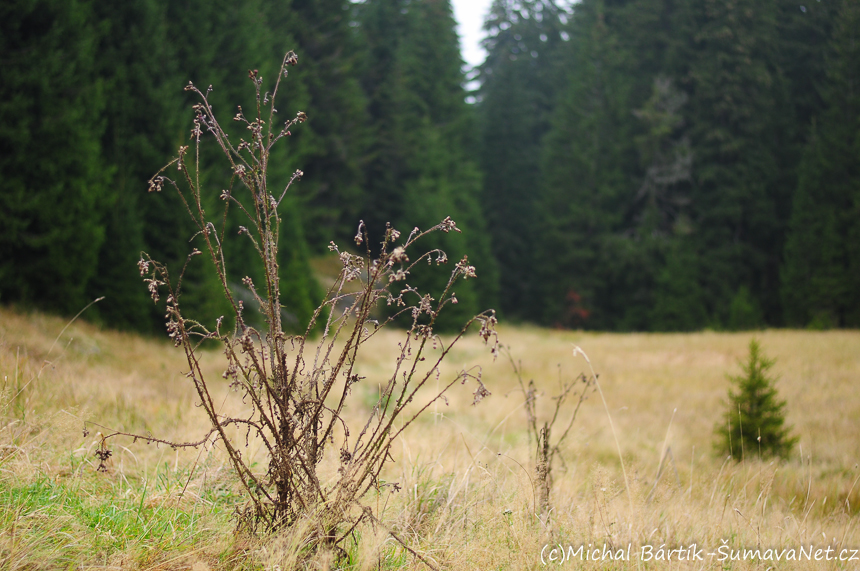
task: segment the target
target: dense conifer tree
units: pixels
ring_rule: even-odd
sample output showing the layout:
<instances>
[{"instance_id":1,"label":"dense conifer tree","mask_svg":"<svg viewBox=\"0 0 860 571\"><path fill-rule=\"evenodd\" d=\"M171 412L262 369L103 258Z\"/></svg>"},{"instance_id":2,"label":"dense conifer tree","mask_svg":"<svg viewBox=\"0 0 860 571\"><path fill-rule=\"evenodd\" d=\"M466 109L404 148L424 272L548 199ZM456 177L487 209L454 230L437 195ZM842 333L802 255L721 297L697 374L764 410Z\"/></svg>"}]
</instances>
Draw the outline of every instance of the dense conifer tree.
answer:
<instances>
[{"instance_id":1,"label":"dense conifer tree","mask_svg":"<svg viewBox=\"0 0 860 571\"><path fill-rule=\"evenodd\" d=\"M435 235L419 249L438 247L448 252L450 268L464 255L469 255L481 278L475 282L461 282L455 289L459 304L443 315L439 327L452 328L490 304L495 296L495 266L479 205L480 174L469 152L471 120L465 101L462 66L451 8L448 0L426 0L400 4L391 2L369 1L363 7L361 21L368 38L369 47L364 85L368 92L369 113L377 128L367 173L368 202L362 208L362 216L367 222L372 244L378 242L387 221L407 235L413 227L430 228L449 215L464 232ZM438 297L444 284L443 271L426 271L420 266L408 282Z\"/></svg>"},{"instance_id":2,"label":"dense conifer tree","mask_svg":"<svg viewBox=\"0 0 860 571\"><path fill-rule=\"evenodd\" d=\"M104 82L98 77L98 26L93 16L93 2L44 0L36 2L8 2L0 6L0 52L3 61L0 85L0 259L0 297L5 301L19 300L70 314L86 305L86 286L97 270L97 254L105 235L103 218L110 166L105 163L100 141L104 128L103 114L105 107Z\"/></svg>"},{"instance_id":3,"label":"dense conifer tree","mask_svg":"<svg viewBox=\"0 0 860 571\"><path fill-rule=\"evenodd\" d=\"M622 66L626 55L615 32L607 22L607 9L602 2L583 2L575 7L571 31L571 73L568 85L558 104L544 151L543 185L538 216L542 220L537 273L542 285L543 321L558 326L612 327L611 319L606 313L605 296L609 293L603 257L610 237L620 226L623 219L623 204L630 185L623 170L617 167L630 159L629 85L618 71Z\"/></svg>"},{"instance_id":4,"label":"dense conifer tree","mask_svg":"<svg viewBox=\"0 0 860 571\"><path fill-rule=\"evenodd\" d=\"M399 220L402 212L402 204L399 198L402 179L406 176L404 162L407 153L398 105L401 98L400 68L397 54L402 39L405 22L404 8L400 0L390 1L370 1L360 5L359 18L362 40L366 54L360 67L361 83L367 98L367 112L370 123L370 142L367 160L364 166L366 199L360 211L360 217L365 221L372 244L383 235L386 223Z\"/></svg>"},{"instance_id":5,"label":"dense conifer tree","mask_svg":"<svg viewBox=\"0 0 860 571\"><path fill-rule=\"evenodd\" d=\"M564 29L568 14L553 0L530 0L526 2L495 0L484 26L489 35L485 41L488 57L479 70L479 122L481 141L481 167L484 173L482 201L492 243L493 254L499 265L501 308L507 316L523 320L533 319L541 307L535 281L535 248L540 239L541 227L535 208L535 193L540 183L540 159L543 139L549 129L555 101L566 77L562 57Z\"/></svg>"},{"instance_id":6,"label":"dense conifer tree","mask_svg":"<svg viewBox=\"0 0 860 571\"><path fill-rule=\"evenodd\" d=\"M688 3L659 0L602 1L585 0L574 7L569 54L570 81L558 104L552 130L543 145L545 158L539 210L548 227L538 246L546 323L620 329L691 329L707 326L744 327L780 322L779 271L799 146L805 131L794 122L816 112L815 86L806 80L820 76L822 42L828 27L827 9L790 11L778 2L723 3L706 0ZM798 41L799 36L810 39L809 46Z\"/></svg>"},{"instance_id":7,"label":"dense conifer tree","mask_svg":"<svg viewBox=\"0 0 860 571\"><path fill-rule=\"evenodd\" d=\"M778 207L790 197L781 179L780 144L788 139L784 118L789 113L786 82L778 65L779 42L775 2L724 3L703 1L690 9L696 32L686 60L690 62L684 79L690 98L688 117L694 158L692 202L693 218L692 236L695 250L708 263L702 264L700 277L712 325L726 325L732 299L743 285L750 290L771 322L779 319L779 306L764 292L774 292L778 284L778 263L785 220Z\"/></svg>"},{"instance_id":8,"label":"dense conifer tree","mask_svg":"<svg viewBox=\"0 0 860 571\"><path fill-rule=\"evenodd\" d=\"M826 109L814 127L803 158L793 209L782 274L782 295L787 321L793 325L821 327L846 326L857 327L860 323L860 247L856 246L860 238L860 124L860 9L855 2L844 2L838 16L831 51L827 82L823 91Z\"/></svg>"},{"instance_id":9,"label":"dense conifer tree","mask_svg":"<svg viewBox=\"0 0 860 571\"><path fill-rule=\"evenodd\" d=\"M160 321L160 312L153 308L135 270L141 251L147 249L144 239L147 224L157 223L167 213L159 212L159 218L147 220L140 213L148 212L152 197L146 197L146 182L176 151L174 144L178 132L186 126L179 124L181 92L165 22L165 6L155 0L135 0L118 5L96 4L94 18L100 22L98 73L104 79L106 128L102 140L105 161L114 166L107 196L105 220L106 239L98 254L98 270L88 285L90 297L105 295L105 299L89 314L90 319L96 317L113 327L146 330ZM168 230L162 229L160 240Z\"/></svg>"},{"instance_id":10,"label":"dense conifer tree","mask_svg":"<svg viewBox=\"0 0 860 571\"><path fill-rule=\"evenodd\" d=\"M326 252L329 241L347 242L354 236L358 221L358 212L365 197L363 181L362 162L366 156L369 136L365 97L359 81L358 67L363 51L354 26L354 8L348 0L293 0L288 3L269 3L270 23L277 22L276 28L280 33L289 33L295 40L294 50L298 53L300 65L290 71L290 84L299 84L306 93L308 120L294 135L296 147L292 152L300 152L300 167L305 174L296 192L303 199L297 203L301 210L309 244L315 253Z\"/></svg>"}]
</instances>

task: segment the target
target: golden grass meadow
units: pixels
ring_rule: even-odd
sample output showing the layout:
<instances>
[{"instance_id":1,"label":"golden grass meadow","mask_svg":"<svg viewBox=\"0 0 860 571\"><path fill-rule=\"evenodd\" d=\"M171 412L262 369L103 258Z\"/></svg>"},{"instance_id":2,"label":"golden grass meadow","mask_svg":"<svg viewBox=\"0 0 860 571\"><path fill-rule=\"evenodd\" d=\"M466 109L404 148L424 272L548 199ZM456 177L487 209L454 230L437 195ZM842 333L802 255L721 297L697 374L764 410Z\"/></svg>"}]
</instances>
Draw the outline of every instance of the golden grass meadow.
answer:
<instances>
[{"instance_id":1,"label":"golden grass meadow","mask_svg":"<svg viewBox=\"0 0 860 571\"><path fill-rule=\"evenodd\" d=\"M573 349L581 346L599 377L602 394L590 391L561 450L561 462L554 465L550 518L537 517L534 481L534 443L529 443L523 395L509 361L493 358L475 333L454 349L439 381L465 367L479 365L491 396L472 407L472 386L458 386L407 430L378 490L364 500L377 518L439 569L860 569L858 518L860 498L860 331L767 331L743 333L645 334L598 334L501 325L500 339L540 391L537 405L539 422L551 413L560 381L590 370L587 361ZM210 428L187 378L184 354L166 341L101 329L79 320L67 328L63 319L2 308L0 318L0 569L133 569L148 570L427 569L426 565L370 520L356 528L346 557L304 550L294 529L263 537L238 534L234 511L244 500L220 449L179 451L122 438L113 439L106 473L97 472L100 434L119 429L181 441L197 440ZM775 364L780 398L787 400L787 421L800 442L789 459L760 461L752 450L738 463L716 453L714 430L724 415L730 381L754 336ZM360 361L363 379L353 390L347 412L357 420L366 418L398 352L399 332L391 330L376 336ZM225 412L247 406L222 381L214 388ZM220 378L223 355L213 350L204 356L211 378ZM330 448L322 469L337 469L336 448ZM263 461L263 450L250 440L248 454ZM561 409L567 419L576 399Z\"/></svg>"}]
</instances>

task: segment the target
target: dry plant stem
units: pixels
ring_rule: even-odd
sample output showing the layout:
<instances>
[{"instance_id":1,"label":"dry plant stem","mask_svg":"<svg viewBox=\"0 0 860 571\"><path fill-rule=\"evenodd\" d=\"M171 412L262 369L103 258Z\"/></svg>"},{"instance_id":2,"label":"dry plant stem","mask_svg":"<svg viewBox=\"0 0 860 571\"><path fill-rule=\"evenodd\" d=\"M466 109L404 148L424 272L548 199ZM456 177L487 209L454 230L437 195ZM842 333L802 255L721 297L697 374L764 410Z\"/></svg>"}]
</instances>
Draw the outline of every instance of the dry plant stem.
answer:
<instances>
[{"instance_id":1,"label":"dry plant stem","mask_svg":"<svg viewBox=\"0 0 860 571\"><path fill-rule=\"evenodd\" d=\"M10 401L14 401L33 381L39 379L44 369L51 362L46 359L51 353L64 332L88 309L93 305L103 300L105 298L102 296L91 301L72 318L68 321L54 340L46 355L43 363L38 372L23 385L18 390L15 395L11 397ZM17 358L16 361L16 367L15 378L17 383L18 372L17 371Z\"/></svg>"},{"instance_id":2,"label":"dry plant stem","mask_svg":"<svg viewBox=\"0 0 860 571\"><path fill-rule=\"evenodd\" d=\"M538 391L534 380L530 380L527 386L523 378L521 365L514 361L509 348L504 348L524 396L524 405L526 410L527 422L530 438L535 442L535 481L532 485L537 487L537 496L540 498L535 500L535 512L545 517L551 512L550 495L552 488L552 466L557 454L561 461L560 447L572 428L581 406L587 396L588 388L596 377L588 378L583 373L571 381L563 381L559 370L560 393L553 397L555 405L551 420L544 422L542 427L538 430L537 421L537 410L536 406ZM574 388L580 380L584 385L576 405L570 416L565 430L555 443L551 443L552 429L558 419L563 404L570 395L575 395Z\"/></svg>"},{"instance_id":3,"label":"dry plant stem","mask_svg":"<svg viewBox=\"0 0 860 571\"><path fill-rule=\"evenodd\" d=\"M583 356L588 365L595 383L597 390L600 395L610 426L616 446L625 482L625 486L631 511L633 512L634 506L628 478L620 445L610 412L598 380L587 354L579 347L574 345L573 357L576 357L579 353Z\"/></svg>"},{"instance_id":4,"label":"dry plant stem","mask_svg":"<svg viewBox=\"0 0 860 571\"><path fill-rule=\"evenodd\" d=\"M474 322L480 323L482 340L497 345L493 310L474 316L447 345L432 331L439 313L450 303L456 303L453 292L456 280L476 277L466 257L456 264L437 299L405 283L416 263L447 263L447 254L437 249L408 258L423 238L433 232L460 231L449 217L427 230L414 229L402 243L399 232L388 225L378 254L372 253L363 221L359 225L355 244L365 246L362 256L343 251L333 243L329 246L343 265L339 276L313 314L303 334L287 334L283 325L278 263L279 205L292 185L303 176L297 170L277 197L268 191L267 171L272 147L307 117L303 112L275 128L275 105L281 81L298 59L291 51L285 56L272 94L262 92L262 80L255 71L248 72L256 93L255 117L247 118L241 108L233 119L250 131L250 140L234 145L213 112L207 94L190 83L185 89L199 95L191 138L195 146L193 166L187 163L188 147L180 147L179 156L150 180L150 191L173 187L197 229L194 239L202 240L232 311L233 331L227 331L219 317L213 329L183 315L181 304L183 275L193 257L204 253L194 247L177 279L172 279L164 265L143 254L138 266L155 302L165 292L167 330L175 345L185 352L191 380L213 429L199 442L181 443L115 431L107 437L129 436L176 447L200 447L220 442L244 488L250 509L246 518L253 529L259 521L266 529L291 524L310 515L316 535L312 543L336 546L346 538L337 529L349 522L359 499L378 484L379 473L391 458L391 445L412 423L457 382L476 381L475 404L490 393L481 382L481 369L465 369L446 382L436 396L415 409L409 407L431 378L438 378L442 362ZM363 344L401 315L412 317L392 372L372 412L356 436L342 415L353 385L361 380L354 370ZM245 319L246 308L231 291L223 244L228 234L228 212L233 206L248 218L248 227L239 227L239 234L250 240L261 261L264 287L259 290L250 276L241 280L259 307L266 327L257 329ZM228 365L222 377L251 404L252 412L244 417L228 417L217 411L198 356L199 345L208 340L220 342ZM205 212L199 149L204 139L213 137L233 171L230 188L221 191L223 210L218 229ZM243 433L246 447L251 436L261 442L269 460L265 474L252 471L239 442ZM334 483L323 484L316 470L328 445L339 445L340 467ZM394 309L379 323L374 317L381 302ZM167 177L167 168L174 165L181 174L179 181ZM308 347L311 331L322 330L314 348ZM358 293L344 293L349 281L361 284ZM239 429L239 437L226 432L230 425ZM428 351L438 347L441 353L429 359ZM366 326L377 323L372 332Z\"/></svg>"},{"instance_id":5,"label":"dry plant stem","mask_svg":"<svg viewBox=\"0 0 860 571\"><path fill-rule=\"evenodd\" d=\"M662 474L663 466L667 453L667 446L668 440L675 414L677 412L677 408L675 408L670 419L661 449L660 459L654 483L647 497L646 502L650 502L656 489L658 483Z\"/></svg>"},{"instance_id":6,"label":"dry plant stem","mask_svg":"<svg viewBox=\"0 0 860 571\"><path fill-rule=\"evenodd\" d=\"M50 354L65 331L88 309L93 305L105 299L104 296L102 296L95 299L89 303L83 308L72 318L68 321L60 332L55 339L50 348L46 356Z\"/></svg>"}]
</instances>

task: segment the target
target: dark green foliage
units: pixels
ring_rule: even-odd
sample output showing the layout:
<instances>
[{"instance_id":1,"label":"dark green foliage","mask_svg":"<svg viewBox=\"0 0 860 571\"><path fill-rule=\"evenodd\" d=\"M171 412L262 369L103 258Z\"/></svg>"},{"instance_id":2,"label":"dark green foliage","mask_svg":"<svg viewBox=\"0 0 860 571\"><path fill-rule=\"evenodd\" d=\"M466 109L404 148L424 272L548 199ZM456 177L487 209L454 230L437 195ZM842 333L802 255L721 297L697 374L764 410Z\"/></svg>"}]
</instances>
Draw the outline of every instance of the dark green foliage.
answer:
<instances>
[{"instance_id":1,"label":"dark green foliage","mask_svg":"<svg viewBox=\"0 0 860 571\"><path fill-rule=\"evenodd\" d=\"M386 222L400 220L403 206L400 199L401 181L406 175L405 160L407 156L404 129L398 109L399 101L402 97L397 54L403 33L404 17L399 1L378 1L364 3L360 8L359 17L366 54L361 67L361 82L367 98L367 111L371 129L371 141L368 158L364 168L366 199L359 214L367 225L369 236L383 236ZM379 240L372 238L370 243L375 245Z\"/></svg>"},{"instance_id":2,"label":"dark green foliage","mask_svg":"<svg viewBox=\"0 0 860 571\"><path fill-rule=\"evenodd\" d=\"M143 244L143 230L141 221L134 207L140 200L126 189L126 194L114 197L105 218L105 230L106 238L99 252L97 269L86 288L91 298L106 297L87 314L87 319L99 321L118 329L131 329L143 332L151 332L157 321L158 316L153 314L145 289L141 287L139 276L135 270Z\"/></svg>"},{"instance_id":3,"label":"dark green foliage","mask_svg":"<svg viewBox=\"0 0 860 571\"><path fill-rule=\"evenodd\" d=\"M315 280L310 279L309 248L304 239L303 226L295 200L284 201L282 218L280 244L282 249L279 258L279 272L281 299L284 317L284 329L291 332L304 333L314 311L323 297L323 292ZM319 321L323 322L327 314L323 314Z\"/></svg>"},{"instance_id":4,"label":"dark green foliage","mask_svg":"<svg viewBox=\"0 0 860 571\"><path fill-rule=\"evenodd\" d=\"M152 198L145 194L145 182L163 163L165 157L175 152L174 143L176 134L185 127L179 124L180 94L174 60L164 24L165 8L154 0L116 4L98 3L95 9L95 19L101 22L98 52L99 75L103 78L106 97L105 128L101 143L106 162L114 167L105 201L105 238L98 254L98 269L86 289L92 298L104 295L105 299L87 314L89 319L97 319L113 327L150 331L161 324L161 311L153 309L135 269L147 237L162 240L171 235L174 225L186 222L167 211L153 211ZM176 252L173 259L186 254L184 248L185 236L181 252ZM169 202L179 207L174 196Z\"/></svg>"},{"instance_id":5,"label":"dark green foliage","mask_svg":"<svg viewBox=\"0 0 860 571\"><path fill-rule=\"evenodd\" d=\"M464 232L435 233L424 245L445 250L452 265L468 254L470 264L476 266L480 281L459 281L455 288L458 304L440 317L435 326L442 330L459 327L466 318L493 304L497 277L479 202L481 175L469 151L475 146L471 137L472 119L466 104L458 45L450 5L447 0L427 0L419 2L368 1L361 8L360 17L368 48L362 79L367 96L369 115L374 126L374 137L365 171L367 198L359 214L366 223L372 248L378 243L388 221L406 237L414 227L430 228L450 216ZM446 281L440 271L426 271L422 264L415 268L407 282L438 298Z\"/></svg>"},{"instance_id":6,"label":"dark green foliage","mask_svg":"<svg viewBox=\"0 0 860 571\"><path fill-rule=\"evenodd\" d=\"M269 174L273 187L285 187L295 169L304 170L303 182L289 190L295 227L283 242L284 301L299 317L318 304L307 256L322 254L330 240L348 244L363 218L375 252L388 221L405 234L452 217L465 233L435 234L433 246L447 250L453 264L466 253L482 279L457 283L461 314L449 312L450 326L499 300L506 316L555 326L623 330L748 329L769 326L860 327L860 106L857 2L848 0L800 5L770 0L582 0L565 8L554 0L495 0L485 22L487 61L472 72L480 87L469 95L448 0L250 0L246 2L134 0L115 5L88 1L13 0L0 7L0 299L69 313L102 294L107 298L87 314L103 324L146 331L160 329L163 313L147 304L133 264L144 248L178 275L196 232L174 192L146 195L146 180L188 138L191 113L185 83L221 86L209 96L221 116L255 106L242 81L251 67L269 81L278 58L293 48L302 65L291 69L279 116L306 110L309 120L272 157ZM211 305L219 286L196 259L187 270L184 306L211 323L225 308ZM216 208L232 174L215 164L216 148L203 145L200 158L205 210ZM260 278L248 240L233 240L225 251L231 288L242 295L242 277ZM228 233L248 223L235 208L222 220ZM432 289L433 274L414 269L413 285ZM227 127L233 141L248 135L239 124Z\"/></svg>"},{"instance_id":7,"label":"dark green foliage","mask_svg":"<svg viewBox=\"0 0 860 571\"><path fill-rule=\"evenodd\" d=\"M466 103L454 24L448 2L372 3L360 7L363 30L356 27L358 7L345 0L273 2L269 0L170 3L163 0L133 0L116 6L86 2L14 2L3 4L2 164L0 296L7 301L23 301L62 311L78 310L89 296L107 296L91 317L113 326L149 330L160 327L162 311L148 308L133 265L143 248L165 263L174 277L182 271L196 231L175 192L145 195L147 179L188 139L189 99L181 89L190 79L201 86L218 85L210 100L222 114L233 114L236 104L253 107L241 80L252 66L268 79L286 50L296 49L303 64L294 70L279 111L286 116L305 110L310 118L289 144L275 150L268 169L272 186L283 188L298 167L306 174L290 204L288 238L281 243L284 302L299 331L322 295L311 277L308 254L323 251L330 239L350 240L362 215L376 237L388 220L408 232L414 225L432 226L450 214L468 234L439 239L453 259L468 251L484 278L478 288L468 282L458 293L465 313L473 314L478 303L489 303L495 292L495 272L478 200L481 175L470 152L476 147L471 113ZM186 310L209 323L225 311L204 260L194 259L185 270L182 288ZM202 144L200 159L203 208L218 208L221 189L230 186L230 173L215 165L216 148ZM243 276L260 277L249 242L237 240L226 248L229 285L241 296ZM235 232L248 221L235 208L222 220L224 232ZM231 141L247 136L241 128L230 124Z\"/></svg>"},{"instance_id":8,"label":"dark green foliage","mask_svg":"<svg viewBox=\"0 0 860 571\"><path fill-rule=\"evenodd\" d=\"M686 59L690 62L684 81L690 94L689 117L691 146L694 157L692 199L693 240L697 251L707 256L708 263L700 266L700 277L711 320L726 323L731 299L740 286L746 285L757 298L764 291L773 291L778 283L778 267L787 209L778 207L790 199L790 188L781 177L780 141L787 140L782 119L791 111L787 101L787 86L778 66L779 37L776 22L776 1L745 1L730 3L708 0L697 3L690 11L697 30ZM772 322L779 318L779 309L769 296L761 299L766 314Z\"/></svg>"},{"instance_id":9,"label":"dark green foliage","mask_svg":"<svg viewBox=\"0 0 860 571\"><path fill-rule=\"evenodd\" d=\"M785 402L778 399L775 386L776 379L768 374L775 361L767 358L761 353L760 344L755 340L751 340L749 347L749 356L745 362L739 362L743 375L729 377L736 387L729 392L729 406L723 421L716 430L719 437L718 452L730 454L739 461L747 457L768 457L772 456L787 457L797 440L785 425Z\"/></svg>"},{"instance_id":10,"label":"dark green foliage","mask_svg":"<svg viewBox=\"0 0 860 571\"><path fill-rule=\"evenodd\" d=\"M353 237L358 223L360 207L365 197L362 162L366 158L369 136L365 97L359 82L358 68L362 47L353 24L353 6L348 0L292 0L290 9L285 9L283 3L267 2L268 23L276 29L289 31L295 40L295 45L286 45L282 38L273 57L277 58L287 49L297 48L301 64L290 72L290 98L297 88L306 92L301 103L310 118L294 136L296 148L292 150L294 168L300 167L305 174L297 191L302 199L297 205L303 213L305 232L312 251L316 253L326 251L330 239L342 244Z\"/></svg>"},{"instance_id":11,"label":"dark green foliage","mask_svg":"<svg viewBox=\"0 0 860 571\"><path fill-rule=\"evenodd\" d=\"M732 299L729 309L728 329L736 331L743 330L749 330L759 328L763 325L763 320L762 313L757 301L751 294L746 286L741 286L738 291Z\"/></svg>"},{"instance_id":12,"label":"dark green foliage","mask_svg":"<svg viewBox=\"0 0 860 571\"><path fill-rule=\"evenodd\" d=\"M618 205L624 203L624 193L630 190L624 171L616 167L631 158L629 122L625 121L628 108L629 86L620 73L615 72L623 67L625 54L614 31L607 25L602 3L582 3L576 7L571 34L572 68L576 70L558 104L546 142L542 176L543 186L538 207L541 240L537 245L537 274L541 288L544 321L556 326L608 328L612 326L611 316L607 315L603 296L608 292L603 254L614 232L620 228L624 212Z\"/></svg>"},{"instance_id":13,"label":"dark green foliage","mask_svg":"<svg viewBox=\"0 0 860 571\"><path fill-rule=\"evenodd\" d=\"M104 214L110 168L102 156L100 138L104 128L105 93L97 72L97 27L93 19L93 3L86 1L4 2L0 8L0 52L2 59L2 80L0 84L0 270L0 299L29 302L64 313L73 313L86 304L85 288L97 270L97 254L105 235Z\"/></svg>"},{"instance_id":14,"label":"dark green foliage","mask_svg":"<svg viewBox=\"0 0 860 571\"><path fill-rule=\"evenodd\" d=\"M801 163L798 188L795 194L782 274L782 296L787 322L792 325L825 328L840 326L857 327L860 323L860 248L856 245L860 234L860 99L860 44L858 34L860 23L860 8L854 2L845 2L840 12L831 49L831 59L824 96L827 107L820 120L815 123Z\"/></svg>"},{"instance_id":15,"label":"dark green foliage","mask_svg":"<svg viewBox=\"0 0 860 571\"><path fill-rule=\"evenodd\" d=\"M701 328L707 321L708 316L704 300L704 293L698 281L699 269L698 258L688 245L676 240L670 249L662 269L656 279L653 311L652 309L650 328L657 331L693 331Z\"/></svg>"},{"instance_id":16,"label":"dark green foliage","mask_svg":"<svg viewBox=\"0 0 860 571\"><path fill-rule=\"evenodd\" d=\"M481 141L480 165L484 173L482 203L492 243L492 252L499 264L501 309L507 317L528 321L540 314L541 300L537 294L535 252L542 228L534 199L540 184L540 165L543 140L551 125L552 111L565 79L562 54L565 46L561 34L564 30L563 18L568 15L554 0L531 0L524 2L495 0L484 26L489 35L484 44L488 52L487 60L479 69L479 122Z\"/></svg>"},{"instance_id":17,"label":"dark green foliage","mask_svg":"<svg viewBox=\"0 0 860 571\"><path fill-rule=\"evenodd\" d=\"M193 113L190 109L193 98L180 89L190 81L202 86L217 85L211 96L216 113L224 118L235 114L239 106L249 110L254 109L253 91L249 89L248 71L255 68L266 81L276 74L277 64L287 50L295 47L290 31L296 21L286 18L268 20L266 11L272 4L259 0L239 3L217 0L213 2L194 1L190 6L167 2L167 32L173 39L169 45L178 59L172 85L181 112L171 155L175 155L178 145L187 144ZM166 189L161 194L145 196L147 204L145 241L150 255L165 262L173 276L178 276L193 245L205 252L200 235L188 242L198 231L173 189ZM183 278L183 306L188 313L212 328L218 316L231 314L211 261L200 255L189 263ZM225 204L219 199L222 189L238 186L238 182L221 163L221 152L213 140L204 136L200 154L202 198L206 212L220 212ZM241 281L246 275L259 281L263 271L248 239L225 240L227 284L243 296ZM290 292L302 296L313 288L304 237L284 243L281 253L285 263L292 268L291 281L309 281L302 286L294 282ZM301 149L288 145L281 145L272 153L269 180L273 187L284 188L294 170L300 166ZM306 90L299 84L290 86L290 91L281 99L285 118L291 117L307 103ZM240 226L250 226L247 217L234 207L219 223L219 230L235 237ZM233 140L248 139L248 132L237 123L224 120ZM297 306L315 305L317 300L302 297L288 301ZM256 311L248 311L252 323L258 316ZM303 272L295 271L304 262ZM297 326L293 330L304 330L304 326Z\"/></svg>"},{"instance_id":18,"label":"dark green foliage","mask_svg":"<svg viewBox=\"0 0 860 571\"><path fill-rule=\"evenodd\" d=\"M833 324L845 325L859 304L837 269L848 276L854 215L857 160L850 160L857 122L840 105L842 131L817 123L832 141L844 141L845 153L823 146L819 153L834 162L833 168L818 168L834 180L833 190L825 190L820 177L798 193L796 211L797 244L787 246L785 267L780 271L806 125L833 97L818 95L824 77L831 81L840 65L827 63L823 55L836 13L831 6L801 7L774 2L722 2L711 0L679 3L668 0L585 0L575 4L564 59L570 77L558 100L549 133L542 143L544 162L536 193L537 235L520 249L532 247L543 312L539 317L547 324L604 329L692 330L706 327L751 328L782 323L784 309L790 315L789 301L801 311L791 321L811 320L801 299L830 307L824 313ZM824 203L840 203L839 214L829 215L802 193L834 196ZM849 80L841 80L839 93L852 93ZM846 23L841 33L858 28ZM813 270L827 262L829 271ZM828 296L841 301L813 301ZM845 55L844 63L859 60Z\"/></svg>"}]
</instances>

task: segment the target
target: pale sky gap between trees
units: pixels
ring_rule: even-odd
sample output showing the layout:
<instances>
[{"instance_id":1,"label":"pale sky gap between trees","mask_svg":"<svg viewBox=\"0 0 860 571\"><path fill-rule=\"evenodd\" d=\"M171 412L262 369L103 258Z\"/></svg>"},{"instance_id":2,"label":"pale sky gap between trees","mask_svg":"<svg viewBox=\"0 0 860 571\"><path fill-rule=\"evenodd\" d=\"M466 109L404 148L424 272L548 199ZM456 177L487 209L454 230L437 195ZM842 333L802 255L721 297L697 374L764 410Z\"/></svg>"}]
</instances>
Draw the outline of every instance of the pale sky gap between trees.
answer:
<instances>
[{"instance_id":1,"label":"pale sky gap between trees","mask_svg":"<svg viewBox=\"0 0 860 571\"><path fill-rule=\"evenodd\" d=\"M489 10L492 0L451 0L455 17L458 23L457 30L460 40L462 57L469 68L480 65L486 57L486 52L480 44L485 34L482 28L484 20Z\"/></svg>"}]
</instances>

